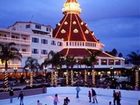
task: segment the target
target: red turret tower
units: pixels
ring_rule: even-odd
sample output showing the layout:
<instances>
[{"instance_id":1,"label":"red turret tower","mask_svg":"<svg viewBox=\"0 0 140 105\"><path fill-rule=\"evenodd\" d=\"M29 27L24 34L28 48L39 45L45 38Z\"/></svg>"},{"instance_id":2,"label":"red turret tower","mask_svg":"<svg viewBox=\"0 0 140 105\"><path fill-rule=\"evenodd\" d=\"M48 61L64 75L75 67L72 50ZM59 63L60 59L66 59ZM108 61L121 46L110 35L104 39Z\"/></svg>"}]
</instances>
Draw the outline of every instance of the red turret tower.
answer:
<instances>
[{"instance_id":1,"label":"red turret tower","mask_svg":"<svg viewBox=\"0 0 140 105\"><path fill-rule=\"evenodd\" d=\"M67 0L65 4L64 3L64 8L62 9L64 16L60 22L59 22L54 30L53 34L55 38L59 38L64 40L64 49L60 52L65 56L83 57L91 56L90 55L92 50L94 52L98 51L102 51L104 45L100 42L99 41L95 36L94 32L89 29L86 23L81 20L80 15L81 11L80 4L76 1L78 0ZM103 56L110 57L112 56L103 52L98 56Z\"/></svg>"}]
</instances>

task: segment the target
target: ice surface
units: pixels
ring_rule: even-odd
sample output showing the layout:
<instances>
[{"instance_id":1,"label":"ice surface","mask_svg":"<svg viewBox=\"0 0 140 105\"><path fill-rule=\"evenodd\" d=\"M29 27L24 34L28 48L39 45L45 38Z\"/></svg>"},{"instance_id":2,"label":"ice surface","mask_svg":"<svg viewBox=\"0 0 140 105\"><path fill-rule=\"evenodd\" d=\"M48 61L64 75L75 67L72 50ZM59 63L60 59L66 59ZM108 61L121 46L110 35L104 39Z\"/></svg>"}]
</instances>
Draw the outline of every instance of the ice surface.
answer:
<instances>
[{"instance_id":1,"label":"ice surface","mask_svg":"<svg viewBox=\"0 0 140 105\"><path fill-rule=\"evenodd\" d=\"M113 91L112 89L105 89L95 88L97 94L97 98L99 103L97 104L89 103L88 96L88 90L91 90L91 88L87 88L81 87L80 96L80 97L78 100L76 97L76 92L75 87L52 87L47 89L47 93L38 95L29 96L25 96L24 101L24 105L37 105L37 100L41 100L40 101L43 105L47 104L48 105L53 105L53 98L56 93L57 93L59 97L59 101L58 105L63 105L63 101L65 97L69 97L70 101L69 105L108 105L109 101L113 101L112 95ZM135 91L119 90L115 90L117 91L121 91L122 94L121 105L137 105L140 98L140 91ZM0 105L19 105L19 101L18 98L14 98L12 104L10 104L10 99L0 100Z\"/></svg>"}]
</instances>

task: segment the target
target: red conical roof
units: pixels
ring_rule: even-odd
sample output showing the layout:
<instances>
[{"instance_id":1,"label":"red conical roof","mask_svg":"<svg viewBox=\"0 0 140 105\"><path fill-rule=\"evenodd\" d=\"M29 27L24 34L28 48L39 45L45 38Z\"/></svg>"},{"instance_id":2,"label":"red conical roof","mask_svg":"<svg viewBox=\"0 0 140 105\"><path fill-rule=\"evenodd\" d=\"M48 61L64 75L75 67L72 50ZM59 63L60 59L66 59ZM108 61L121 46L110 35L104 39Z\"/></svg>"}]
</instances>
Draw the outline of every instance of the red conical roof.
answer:
<instances>
[{"instance_id":1,"label":"red conical roof","mask_svg":"<svg viewBox=\"0 0 140 105\"><path fill-rule=\"evenodd\" d=\"M64 12L64 17L62 19L57 25L53 32L53 37L61 39L63 39L65 44L64 43L64 48L61 52L63 55L68 56L80 56L84 57L85 56L89 56L91 53L92 52L88 50L97 51L102 50L103 45L97 39L94 34L88 27L86 23L82 21L79 15L80 11L80 6L78 2L77 4L77 0L67 0L66 3L68 4L64 5L64 7L63 9L65 13ZM70 4L70 2L76 2L76 5L75 4ZM73 7L72 6L76 6L75 8L71 8ZM73 5L71 6L69 5Z\"/></svg>"},{"instance_id":2,"label":"red conical roof","mask_svg":"<svg viewBox=\"0 0 140 105\"><path fill-rule=\"evenodd\" d=\"M64 17L56 27L54 30L54 37L62 39L63 37L64 41L87 41L94 42L98 42L98 41L94 35L92 31L91 32L87 26L87 24L83 22L79 16L80 15L74 14L66 14Z\"/></svg>"}]
</instances>

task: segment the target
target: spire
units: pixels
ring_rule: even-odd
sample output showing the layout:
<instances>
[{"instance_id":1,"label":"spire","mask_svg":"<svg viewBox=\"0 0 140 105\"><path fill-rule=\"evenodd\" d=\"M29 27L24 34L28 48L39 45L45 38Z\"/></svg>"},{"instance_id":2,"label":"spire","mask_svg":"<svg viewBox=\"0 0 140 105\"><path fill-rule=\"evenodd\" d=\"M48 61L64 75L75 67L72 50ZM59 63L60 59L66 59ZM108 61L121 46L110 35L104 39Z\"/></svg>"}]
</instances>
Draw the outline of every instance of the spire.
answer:
<instances>
[{"instance_id":1,"label":"spire","mask_svg":"<svg viewBox=\"0 0 140 105\"><path fill-rule=\"evenodd\" d=\"M67 0L65 4L64 2L64 8L62 10L64 14L71 13L76 14L80 14L81 12L80 4L76 1L78 0Z\"/></svg>"}]
</instances>

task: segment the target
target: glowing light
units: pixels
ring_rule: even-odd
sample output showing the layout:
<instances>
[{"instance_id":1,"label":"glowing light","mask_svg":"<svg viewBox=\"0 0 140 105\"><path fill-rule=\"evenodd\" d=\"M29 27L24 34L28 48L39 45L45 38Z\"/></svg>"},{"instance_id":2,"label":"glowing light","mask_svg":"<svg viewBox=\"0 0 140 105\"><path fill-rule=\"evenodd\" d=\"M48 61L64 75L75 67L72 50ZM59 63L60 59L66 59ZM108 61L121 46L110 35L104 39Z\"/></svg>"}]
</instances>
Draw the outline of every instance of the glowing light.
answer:
<instances>
[{"instance_id":1,"label":"glowing light","mask_svg":"<svg viewBox=\"0 0 140 105\"><path fill-rule=\"evenodd\" d=\"M67 32L63 29L62 28L61 33L65 34L63 33L65 33Z\"/></svg>"},{"instance_id":2,"label":"glowing light","mask_svg":"<svg viewBox=\"0 0 140 105\"><path fill-rule=\"evenodd\" d=\"M76 23L76 21L73 21L74 26Z\"/></svg>"},{"instance_id":3,"label":"glowing light","mask_svg":"<svg viewBox=\"0 0 140 105\"><path fill-rule=\"evenodd\" d=\"M78 29L74 29L73 31L74 33L78 33L79 32Z\"/></svg>"},{"instance_id":4,"label":"glowing light","mask_svg":"<svg viewBox=\"0 0 140 105\"><path fill-rule=\"evenodd\" d=\"M65 13L73 13L80 14L81 12L80 4L76 2L68 2L64 4L64 8L61 10Z\"/></svg>"},{"instance_id":5,"label":"glowing light","mask_svg":"<svg viewBox=\"0 0 140 105\"><path fill-rule=\"evenodd\" d=\"M66 20L64 24L67 25L68 23Z\"/></svg>"}]
</instances>

